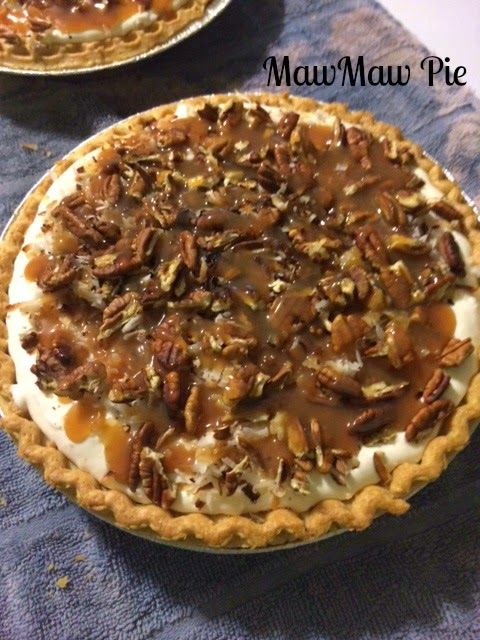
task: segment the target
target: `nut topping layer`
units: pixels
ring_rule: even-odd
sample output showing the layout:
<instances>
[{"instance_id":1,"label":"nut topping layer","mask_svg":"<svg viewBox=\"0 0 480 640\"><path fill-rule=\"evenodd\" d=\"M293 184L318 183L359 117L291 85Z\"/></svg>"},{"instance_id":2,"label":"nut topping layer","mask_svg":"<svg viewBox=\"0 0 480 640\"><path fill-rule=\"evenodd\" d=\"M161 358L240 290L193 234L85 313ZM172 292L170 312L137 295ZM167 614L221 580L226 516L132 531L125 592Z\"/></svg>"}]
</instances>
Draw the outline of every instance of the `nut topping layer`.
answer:
<instances>
[{"instance_id":1,"label":"nut topping layer","mask_svg":"<svg viewBox=\"0 0 480 640\"><path fill-rule=\"evenodd\" d=\"M449 386L452 367L459 366L474 351L471 341L454 339L455 319L448 300L467 270L454 234L462 231L462 218L446 201L427 202L408 154L395 152L387 140L375 140L365 130L336 122L331 125L308 124L294 111L273 118L265 108L232 100L220 108L207 103L191 117L146 122L100 150L77 173L75 194L62 199L47 215L42 229L50 240L50 251L30 255L24 277L37 282L43 293L35 309L29 311L33 330L23 337L24 348L37 357L33 370L43 391L75 400L66 417L66 432L76 443L94 433L103 440L111 474L120 482L164 508L171 508L183 489L194 493L196 507L202 509L212 486L227 499L239 492L255 505L266 485L279 502L287 489L308 496L320 476L346 487L361 448L404 431L406 441L418 441L439 429L453 407L443 396ZM390 475L383 456L375 453L374 466L381 483L388 484Z\"/></svg>"}]
</instances>

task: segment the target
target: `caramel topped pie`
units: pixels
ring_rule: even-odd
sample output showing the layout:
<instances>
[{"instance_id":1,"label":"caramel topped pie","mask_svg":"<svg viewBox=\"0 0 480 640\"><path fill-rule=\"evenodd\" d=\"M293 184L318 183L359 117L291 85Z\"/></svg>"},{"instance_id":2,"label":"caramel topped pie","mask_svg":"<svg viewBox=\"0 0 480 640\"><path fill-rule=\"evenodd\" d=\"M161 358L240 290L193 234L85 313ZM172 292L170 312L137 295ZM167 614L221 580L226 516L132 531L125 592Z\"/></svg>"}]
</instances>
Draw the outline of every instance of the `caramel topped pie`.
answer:
<instances>
[{"instance_id":1,"label":"caramel topped pie","mask_svg":"<svg viewBox=\"0 0 480 640\"><path fill-rule=\"evenodd\" d=\"M202 16L210 0L103 0L99 3L92 0L0 0L0 63L8 67L32 70L58 70L79 69L119 62L143 53L166 41L190 23Z\"/></svg>"},{"instance_id":2,"label":"caramel topped pie","mask_svg":"<svg viewBox=\"0 0 480 640\"><path fill-rule=\"evenodd\" d=\"M166 539L195 536L210 545L258 546L322 535L335 525L358 529L368 525L378 510L401 514L414 481L435 479L444 466L445 456L468 442L468 423L479 415L476 347L480 338L475 217L456 186L416 146L403 140L396 129L342 107L287 97L262 95L196 98L133 117L81 146L32 192L7 237L6 284L11 278L7 319L9 352L17 373L5 427L20 437L22 454L45 467L47 478L58 485L75 485L79 502L94 509L111 509L120 525L150 528Z\"/></svg>"}]
</instances>

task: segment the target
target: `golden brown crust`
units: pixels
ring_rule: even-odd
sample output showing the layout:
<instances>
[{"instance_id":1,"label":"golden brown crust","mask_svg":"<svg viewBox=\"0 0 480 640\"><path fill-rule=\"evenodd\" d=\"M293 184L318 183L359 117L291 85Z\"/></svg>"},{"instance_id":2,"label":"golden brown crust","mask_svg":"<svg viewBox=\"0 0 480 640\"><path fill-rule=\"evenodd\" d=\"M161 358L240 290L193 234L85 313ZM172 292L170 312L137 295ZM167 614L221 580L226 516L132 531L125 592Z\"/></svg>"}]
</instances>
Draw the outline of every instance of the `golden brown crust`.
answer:
<instances>
[{"instance_id":1,"label":"golden brown crust","mask_svg":"<svg viewBox=\"0 0 480 640\"><path fill-rule=\"evenodd\" d=\"M4 413L3 428L17 441L19 455L42 468L46 480L54 486L73 489L78 503L87 509L112 513L117 525L133 529L148 528L162 539L175 540L195 539L211 547L244 547L255 548L292 541L318 538L337 527L360 530L369 526L375 516L382 512L400 515L410 508L405 499L417 483L435 480L445 468L451 455L464 447L469 439L470 428L480 417L480 373L472 379L466 398L450 418L446 432L427 443L421 463L403 463L393 470L388 486L368 486L361 490L349 501L324 500L302 515L286 509L271 510L263 519L244 516L210 516L199 514L178 515L154 505L140 505L118 490L104 488L89 474L76 468L53 446L47 443L38 427L15 407L9 387L15 379L14 365L7 352L5 317L7 305L7 291L14 259L22 243L24 234L35 214L39 202L55 178L79 158L108 140L114 135L124 133L136 123L156 117L166 117L174 113L177 103L153 109L123 121L82 144L54 167L28 195L21 205L15 220L8 230L0 249L0 407ZM465 202L459 186L446 178L440 166L424 156L419 146L403 139L398 128L376 121L369 112L349 112L343 104L322 105L322 109L348 122L358 123L377 137L385 136L413 154L418 165L427 172L431 181L462 214L476 256L479 250L478 234L472 232L476 222L475 214ZM239 97L274 106L307 112L318 110L318 103L308 99L269 94L244 95ZM209 103L220 104L231 97L226 95L208 96ZM188 101L191 106L202 106L207 97L197 97Z\"/></svg>"},{"instance_id":2,"label":"golden brown crust","mask_svg":"<svg viewBox=\"0 0 480 640\"><path fill-rule=\"evenodd\" d=\"M117 36L93 42L52 44L47 46L29 47L25 43L17 44L0 39L0 66L14 70L46 72L57 72L88 69L94 67L103 67L129 61L158 47L171 39L190 24L203 16L211 0L193 0L191 6L179 9L173 20L166 21L159 18L147 27L133 30L122 36Z\"/></svg>"}]
</instances>

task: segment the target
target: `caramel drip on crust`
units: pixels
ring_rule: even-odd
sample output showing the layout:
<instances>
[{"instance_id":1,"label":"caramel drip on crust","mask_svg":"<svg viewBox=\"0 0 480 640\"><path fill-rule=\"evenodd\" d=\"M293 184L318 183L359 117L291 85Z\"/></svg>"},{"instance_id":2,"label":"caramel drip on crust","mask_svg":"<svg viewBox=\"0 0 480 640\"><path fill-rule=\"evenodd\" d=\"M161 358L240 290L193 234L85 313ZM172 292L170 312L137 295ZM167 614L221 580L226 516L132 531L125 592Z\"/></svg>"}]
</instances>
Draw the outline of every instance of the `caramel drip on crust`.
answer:
<instances>
[{"instance_id":1,"label":"caramel drip on crust","mask_svg":"<svg viewBox=\"0 0 480 640\"><path fill-rule=\"evenodd\" d=\"M354 126L305 124L293 112L274 122L265 110L233 101L222 110L207 104L192 117L148 123L98 152L94 170L77 174L78 190L55 207L45 230L54 238L50 255L32 256L24 274L46 291L43 303L32 316L38 356L34 370L43 389L75 400L64 425L69 438L76 443L95 433L104 441L110 470L133 490L141 485L152 500L167 507L175 495L167 473L194 476L198 468L215 468L214 480L226 496L240 489L254 502L259 496L246 478L252 470L306 493L311 471L329 474L342 485L362 446L407 430L410 440L422 437L447 417L451 406L440 398L450 382L440 362L446 358L456 366L471 353L469 344L453 340L456 321L448 299L464 266L450 230L463 230L460 220L431 212L421 193L422 180L413 173L410 158ZM106 419L105 406L115 408L116 422Z\"/></svg>"},{"instance_id":2,"label":"caramel drip on crust","mask_svg":"<svg viewBox=\"0 0 480 640\"><path fill-rule=\"evenodd\" d=\"M19 0L13 3L2 2L0 6L0 25L22 35L33 32L38 34L53 28L57 29L63 33L77 33L93 30L104 31L106 34L120 24L135 15L148 11L153 11L161 19L166 21L174 19L176 15L172 0L104 0L98 3L91 0Z\"/></svg>"}]
</instances>

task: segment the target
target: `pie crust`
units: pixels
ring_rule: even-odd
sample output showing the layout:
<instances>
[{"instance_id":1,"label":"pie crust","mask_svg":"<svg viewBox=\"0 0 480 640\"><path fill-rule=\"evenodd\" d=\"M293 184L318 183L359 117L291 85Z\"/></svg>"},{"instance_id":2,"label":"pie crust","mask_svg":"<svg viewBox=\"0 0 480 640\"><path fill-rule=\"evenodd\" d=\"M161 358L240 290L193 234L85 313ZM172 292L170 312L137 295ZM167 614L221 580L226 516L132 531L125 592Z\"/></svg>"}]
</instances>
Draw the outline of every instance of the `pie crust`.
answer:
<instances>
[{"instance_id":1,"label":"pie crust","mask_svg":"<svg viewBox=\"0 0 480 640\"><path fill-rule=\"evenodd\" d=\"M3 240L0 255L1 350L0 355L0 406L4 415L2 427L16 440L19 456L42 468L47 482L59 488L74 490L77 503L88 510L112 514L116 525L131 529L147 529L160 539L173 541L194 540L210 547L256 548L296 541L317 539L338 528L360 530L368 527L376 516L384 511L399 516L410 508L406 499L418 483L429 482L437 478L445 468L452 454L462 449L468 442L471 428L480 417L480 373L472 378L464 400L449 417L446 428L426 445L421 462L400 464L392 472L387 486L370 485L360 490L348 501L329 499L321 501L307 512L297 513L285 508L273 509L265 514L245 515L205 515L200 513L178 514L153 504L140 505L120 491L103 487L88 473L77 468L46 439L40 430L13 402L10 385L15 381L14 365L7 351L6 317L8 302L8 286L11 279L13 262L22 244L24 235L34 217L41 200L55 179L77 160L95 149L115 135L125 134L132 123L174 115L178 104L174 103L153 109L125 120L86 141L60 161L31 191L21 205ZM383 137L397 142L399 150L408 150L414 157L417 165L426 172L431 182L463 216L475 263L480 263L480 243L475 213L465 201L459 186L446 177L441 167L425 156L418 145L403 139L397 127L376 121L369 112L350 112L343 104L322 104L322 110L352 124L358 124L375 138ZM261 94L240 95L236 98L263 105L304 112L315 112L319 105L315 101L283 95ZM188 99L190 107L202 107L207 99L210 104L220 106L230 99L229 94Z\"/></svg>"},{"instance_id":2,"label":"pie crust","mask_svg":"<svg viewBox=\"0 0 480 640\"><path fill-rule=\"evenodd\" d=\"M40 38L29 40L22 37L17 38L3 37L0 31L0 66L14 70L46 72L61 72L86 70L92 68L109 66L132 60L148 52L165 43L178 34L191 23L202 18L211 0L192 0L176 11L173 19L165 20L159 17L147 26L140 28L136 28L121 35L93 41L43 44Z\"/></svg>"}]
</instances>

